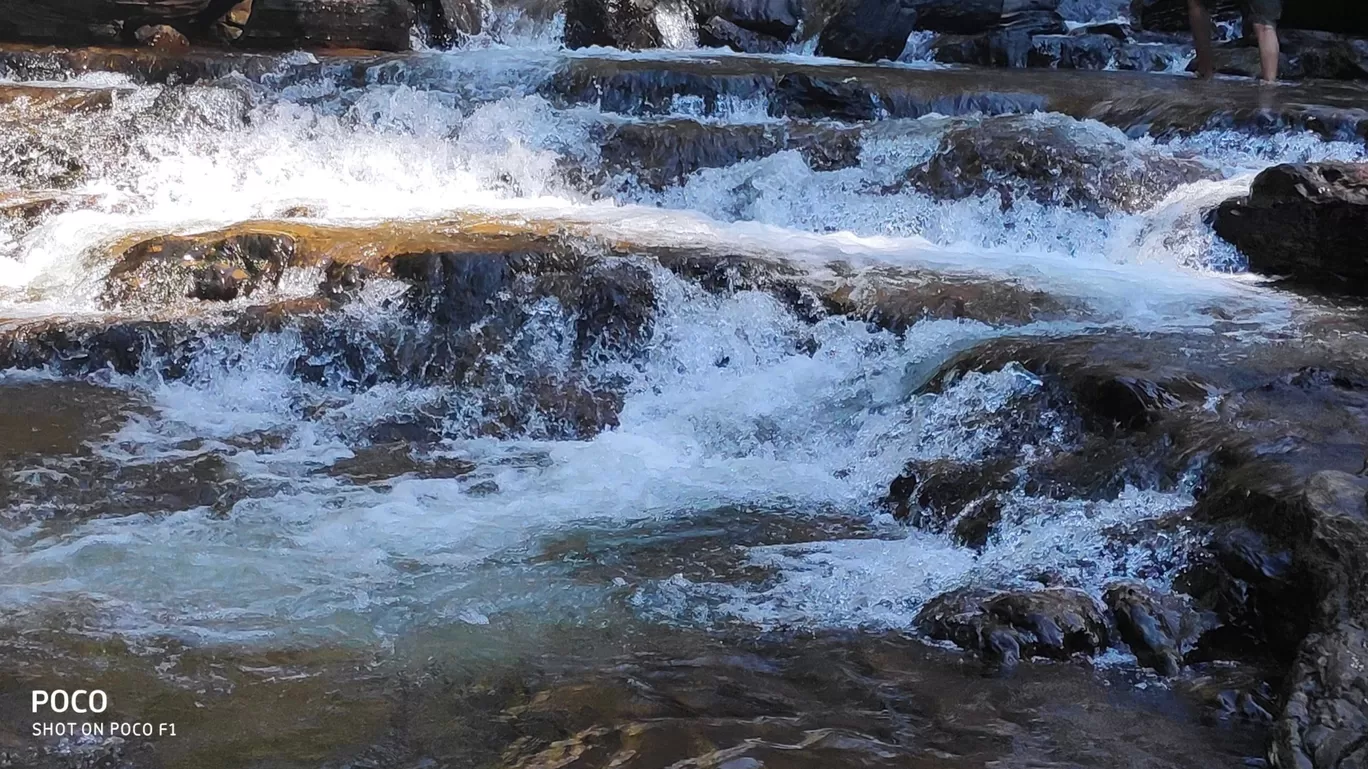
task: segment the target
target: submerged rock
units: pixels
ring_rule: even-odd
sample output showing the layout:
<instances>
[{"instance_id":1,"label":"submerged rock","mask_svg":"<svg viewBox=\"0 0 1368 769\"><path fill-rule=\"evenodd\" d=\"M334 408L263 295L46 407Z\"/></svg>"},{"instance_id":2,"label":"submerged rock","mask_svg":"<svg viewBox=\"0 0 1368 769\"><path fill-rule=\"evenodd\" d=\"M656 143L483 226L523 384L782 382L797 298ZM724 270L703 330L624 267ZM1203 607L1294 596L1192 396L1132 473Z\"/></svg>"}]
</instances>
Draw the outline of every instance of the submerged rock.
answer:
<instances>
[{"instance_id":1,"label":"submerged rock","mask_svg":"<svg viewBox=\"0 0 1368 769\"><path fill-rule=\"evenodd\" d=\"M1049 588L1044 590L995 592L978 590L954 591L932 600L917 614L916 625L921 632L935 639L950 641L965 649L979 653L987 661L1010 668L1020 660L1038 657L1064 661L1076 655L1090 656L1105 649L1109 644L1108 624L1100 606L1084 592L1065 588Z\"/></svg>"},{"instance_id":2,"label":"submerged rock","mask_svg":"<svg viewBox=\"0 0 1368 769\"><path fill-rule=\"evenodd\" d=\"M1179 185L1220 176L1217 171L1196 160L1176 157L1156 150L1139 147L1115 131L1062 116L1009 114L951 127L930 160L909 172L904 183L935 196L954 199L995 192L1001 197L1004 209L1012 205L1017 197L1026 197L1042 203L1080 208L1101 215L1116 211L1140 211L1150 208Z\"/></svg>"},{"instance_id":3,"label":"submerged rock","mask_svg":"<svg viewBox=\"0 0 1368 769\"><path fill-rule=\"evenodd\" d=\"M859 163L861 134L859 130L815 123L795 122L721 126L694 120L675 119L671 120L625 122L608 128L601 144L600 159L604 171L610 174L624 174L656 189L680 183L700 169L724 167L787 150L799 151L814 170L827 171L855 166Z\"/></svg>"},{"instance_id":4,"label":"submerged rock","mask_svg":"<svg viewBox=\"0 0 1368 769\"><path fill-rule=\"evenodd\" d=\"M1364 233L1368 231L1368 164L1328 163L1275 165L1256 176L1249 195L1225 201L1214 213L1212 222L1216 232L1248 257L1251 270L1266 275L1286 277L1295 282L1350 294L1368 295L1368 262L1363 253Z\"/></svg>"},{"instance_id":5,"label":"submerged rock","mask_svg":"<svg viewBox=\"0 0 1368 769\"><path fill-rule=\"evenodd\" d=\"M181 297L214 301L229 301L267 287L274 287L294 258L296 250L294 238L284 233L259 232L229 235L220 239L168 236L142 242L129 248L107 276L103 299L107 305L114 306L135 302L139 304L171 304Z\"/></svg>"}]
</instances>

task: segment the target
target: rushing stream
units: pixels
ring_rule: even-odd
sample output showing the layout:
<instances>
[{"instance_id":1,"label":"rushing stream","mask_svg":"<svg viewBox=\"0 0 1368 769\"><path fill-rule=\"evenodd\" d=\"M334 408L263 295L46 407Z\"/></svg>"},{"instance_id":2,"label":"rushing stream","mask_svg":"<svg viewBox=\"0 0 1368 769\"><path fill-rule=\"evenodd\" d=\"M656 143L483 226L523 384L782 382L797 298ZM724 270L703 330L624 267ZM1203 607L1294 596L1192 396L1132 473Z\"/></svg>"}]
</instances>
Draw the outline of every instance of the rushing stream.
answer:
<instances>
[{"instance_id":1,"label":"rushing stream","mask_svg":"<svg viewBox=\"0 0 1368 769\"><path fill-rule=\"evenodd\" d=\"M772 80L714 75L660 85L661 74L701 65L755 71L831 65L812 56L557 50L554 30L518 44L337 62L304 54L187 84L148 83L136 76L14 67L0 89L0 334L0 540L0 752L23 766L451 766L455 767L1240 766L1263 752L1263 721L1207 713L1208 690L1258 691L1258 667L1221 664L1175 683L1152 676L1121 646L1086 664L1039 663L998 678L912 628L926 602L953 589L1068 585L1096 595L1120 577L1169 590L1202 536L1181 524L1196 477L1134 472L1109 491L1028 484L1029 467L1086 442L1088 430L1038 375L1018 364L931 381L954 356L1000 337L1037 340L1124 333L1243 351L1295 337L1314 312L1303 299L1254 281L1202 216L1273 162L1364 158L1364 142L1285 126L1157 132L1050 111L1023 116L1013 130L1050 132L1128 164L1138 187L1128 200L1107 198L1108 175L943 194L906 179L946 149L946 136L1004 119L985 103L880 112L876 121L776 112ZM121 292L110 268L147 240L242 228L289 235L295 259L271 285L220 303L160 292L156 274ZM908 462L992 463L1014 466L1021 482L1000 493L1001 523L980 543L906 524L884 501ZM105 688L121 718L179 723L176 739L32 738L26 692L39 684ZM346 284L323 311L313 304L340 253L357 263L424 251L488 253L539 253L517 274L477 258L462 279L477 299L438 286L415 303L406 272ZM827 289L844 281L858 298L939 281L952 293L901 319L836 311ZM934 64L858 67L861 78L938 76ZM786 289L753 276L751 264L784 276ZM1149 170L1173 166L1190 174L1168 184ZM1136 76L1137 92L1179 75Z\"/></svg>"}]
</instances>

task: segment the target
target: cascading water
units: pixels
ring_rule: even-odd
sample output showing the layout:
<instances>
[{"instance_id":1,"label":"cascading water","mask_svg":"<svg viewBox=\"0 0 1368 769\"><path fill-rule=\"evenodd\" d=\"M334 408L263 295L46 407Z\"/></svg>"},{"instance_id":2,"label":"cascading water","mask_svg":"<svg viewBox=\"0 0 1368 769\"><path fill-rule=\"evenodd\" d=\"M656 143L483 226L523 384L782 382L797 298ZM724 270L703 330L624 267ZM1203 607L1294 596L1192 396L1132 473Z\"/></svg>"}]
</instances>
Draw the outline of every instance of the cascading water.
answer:
<instances>
[{"instance_id":1,"label":"cascading water","mask_svg":"<svg viewBox=\"0 0 1368 769\"><path fill-rule=\"evenodd\" d=\"M1159 140L1060 115L1035 115L1033 124L1120 149L1140 175L1150 162L1197 161L1203 172L1137 208L1103 211L1011 186L949 200L905 179L939 152L946 133L995 119L977 112L858 122L775 117L762 95L699 99L682 94L649 117L557 91L557 73L579 61L669 62L672 54L574 53L485 42L470 49L336 68L299 54L266 78L235 75L193 85L147 85L114 74L0 83L31 90L0 105L0 211L11 194L56 201L39 214L0 218L0 330L17 339L46 323L85 328L146 321L183 329L116 365L73 343L43 365L0 373L12 400L74 410L75 445L0 455L0 609L9 639L60 628L45 650L78 659L81 644L113 639L162 666L162 685L204 699L204 676L179 661L207 648L246 659L231 676L255 675L277 649L305 656L273 666L271 676L338 676L308 653L394 654L408 676L439 648L454 667L583 653L612 670L597 631L692 665L737 639L792 632L791 647L825 655L841 632L910 633L919 610L934 597L961 588L1062 584L1095 594L1120 577L1168 589L1200 535L1172 522L1193 504L1194 481L1124 483L1115 493L1050 493L1032 484L1030 468L1087 440L1080 420L1041 377L1016 363L932 382L949 360L978 344L1102 332L1258 341L1289 333L1303 305L1241 276L1239 258L1202 223L1202 210L1246 188L1253 172L1275 161L1364 157L1363 145L1290 130L1257 138L1230 128ZM396 273L369 280L340 308L244 332L232 319L253 307L314 297L324 267L290 265L275 285L218 305L108 300L109 269L136 242L240 226L244 222L368 231L391 256L421 251L436 231L485 228L544 237L606 271L607 314L633 310L621 334L539 271L504 278L481 299L507 309L453 327L450 345L478 344L479 363L452 374L435 346L412 364L390 358L442 334L443 284L425 312ZM1016 472L1000 498L1002 522L979 548L893 518L884 498L908 462L992 462ZM1031 296L1050 312L919 309L902 323L833 310L833 281L872 293L930 280ZM895 762L912 750L885 733L839 746L804 721L803 736L742 736L827 761ZM785 143L808 130L852 130L858 157L814 162L811 145ZM691 140L718 151L663 178L640 156ZM651 754L699 766L760 767L713 737L715 748ZM724 259L725 281L665 263L679 252ZM507 765L566 766L524 746L506 755ZM613 280L644 274L644 311ZM737 149L744 131L782 137L762 150ZM632 130L694 139L628 146ZM311 746L291 753L289 766L325 764ZM79 92L108 102L77 109L55 97ZM44 394L77 382L85 389L58 405ZM747 278L751 262L791 283ZM1159 538L1118 536L1117 531L1162 527ZM571 391L592 405L560 409ZM644 704L632 718L665 718Z\"/></svg>"}]
</instances>

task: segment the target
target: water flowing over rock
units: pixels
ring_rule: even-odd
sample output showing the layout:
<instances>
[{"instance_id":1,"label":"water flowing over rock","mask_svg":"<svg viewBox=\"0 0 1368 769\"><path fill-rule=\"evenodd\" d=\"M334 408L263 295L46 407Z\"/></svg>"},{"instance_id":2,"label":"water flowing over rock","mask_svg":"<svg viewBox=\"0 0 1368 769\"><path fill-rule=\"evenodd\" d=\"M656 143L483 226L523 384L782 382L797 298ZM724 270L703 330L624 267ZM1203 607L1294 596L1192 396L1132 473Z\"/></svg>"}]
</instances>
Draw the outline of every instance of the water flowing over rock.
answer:
<instances>
[{"instance_id":1,"label":"water flowing over rock","mask_svg":"<svg viewBox=\"0 0 1368 769\"><path fill-rule=\"evenodd\" d=\"M1240 249L1249 258L1251 270L1349 294L1368 294L1368 265L1362 254L1363 235L1368 225L1368 165L1333 164L1279 165L1258 174L1248 196L1227 200L1214 213L1213 223L1217 233Z\"/></svg>"},{"instance_id":2,"label":"water flowing over rock","mask_svg":"<svg viewBox=\"0 0 1368 769\"><path fill-rule=\"evenodd\" d=\"M1072 206L1100 214L1118 210L1137 211L1151 207L1176 187L1200 180L1217 178L1216 172L1197 161L1156 152L1142 152L1127 146L1124 138L1098 126L1065 119L1030 115L989 118L949 130L931 159L910 173L904 183L941 197L956 198L996 192L1006 209L1020 196L1051 204Z\"/></svg>"},{"instance_id":3,"label":"water flowing over rock","mask_svg":"<svg viewBox=\"0 0 1368 769\"><path fill-rule=\"evenodd\" d=\"M285 1L224 2L99 30L120 48L0 47L0 578L0 712L28 712L27 690L105 686L121 720L182 722L176 739L69 740L0 718L0 762L23 766L425 766L530 768L1123 766L1348 768L1363 758L1368 410L1368 338L1358 297L1252 280L1203 217L1271 163L1297 162L1285 201L1343 206L1365 154L1364 86L1350 79L1262 87L1236 79L1071 70L1185 56L1181 37L1135 29L1116 1L923 3L915 57L991 42L1035 69L837 62L805 55L831 7L778 0L573 8L415 2L403 31L452 50L250 52L287 43ZM561 20L612 45L669 45L671 51L565 50L555 44ZM164 24L189 40L181 53L131 45L138 30ZM694 43L775 50L779 56L693 49ZM342 40L315 18L316 40Z\"/></svg>"}]
</instances>

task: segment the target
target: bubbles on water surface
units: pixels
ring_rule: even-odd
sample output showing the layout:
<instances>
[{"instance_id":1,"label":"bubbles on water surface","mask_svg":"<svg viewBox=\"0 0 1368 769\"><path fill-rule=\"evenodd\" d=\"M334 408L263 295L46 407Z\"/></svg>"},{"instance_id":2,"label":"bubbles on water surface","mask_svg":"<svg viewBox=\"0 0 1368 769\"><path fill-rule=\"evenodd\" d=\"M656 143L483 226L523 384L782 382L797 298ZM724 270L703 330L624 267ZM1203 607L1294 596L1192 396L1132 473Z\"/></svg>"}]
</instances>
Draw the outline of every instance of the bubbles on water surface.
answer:
<instances>
[{"instance_id":1,"label":"bubbles on water surface","mask_svg":"<svg viewBox=\"0 0 1368 769\"><path fill-rule=\"evenodd\" d=\"M358 390L332 381L302 382L290 368L306 349L290 329L234 346L200 348L185 378L109 378L108 383L143 393L153 407L97 448L105 457L135 467L217 453L250 488L223 510L207 506L0 531L2 603L32 608L86 593L119 631L200 633L206 639L262 640L291 635L370 640L418 624L541 611L558 601L595 606L621 594L609 581L587 587L536 558L528 542L596 526L623 528L723 509L779 509L792 519L832 512L871 524L871 538L751 545L738 557L771 580L761 586L650 577L631 585L633 606L649 616L772 625L904 627L921 601L967 583L1004 583L1044 570L1090 587L1115 574L1166 573L1177 552L1109 551L1107 528L1168 516L1191 502L1184 494L1131 488L1112 501L1047 500L1018 494L1007 505L1024 523L980 553L881 518L875 502L910 457L973 457L997 444L992 422L1012 394L1036 385L1018 369L961 381L944 394L913 397L917 386L947 357L1003 330L968 321L921 320L900 337L841 317L807 324L765 292L712 295L677 278L658 274L658 318L642 360L602 364L628 380L617 426L586 440L476 438L447 422L425 457L470 463L473 470L453 478L408 474L363 484L328 472L367 447L366 431L399 415L461 416L444 388L388 383ZM1272 158L1362 157L1362 148L1287 135L1257 141L1210 133L1158 147L1174 155L1192 152L1220 166L1226 180L1183 186L1149 212L1102 216L1022 199L1006 210L994 195L943 202L917 192L884 189L933 153L949 120L939 116L877 123L862 134L858 163L819 171L797 150L694 171L681 183L654 189L627 173L605 185L581 183L569 170L596 171L602 127L635 119L584 106L565 107L538 90L563 54L502 49L493 41L484 49L376 64L358 85L335 80L152 87L85 79L78 84L121 89L112 108L81 120L85 149L62 138L73 124L55 120L33 144L46 164L11 172L17 184L53 186L94 201L0 233L0 285L25 290L21 302L3 298L4 314L23 314L35 292L60 311L89 310L109 245L133 234L197 231L297 209L314 222L362 224L487 210L678 245L767 246L814 270L833 260L972 269L983 275L1029 278L1089 304L1099 322L1143 328L1210 321L1196 312L1209 303L1278 303L1203 270L1233 266L1199 219L1202 208L1245 187L1250 171ZM702 117L698 105L679 98L672 114L716 127L775 124L761 104L739 98ZM57 173L60 158L73 160L71 177ZM550 330L543 359L558 360Z\"/></svg>"}]
</instances>

